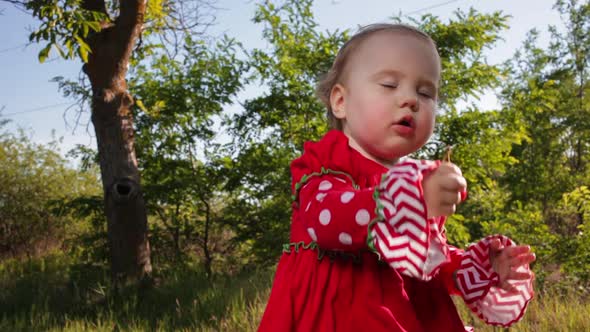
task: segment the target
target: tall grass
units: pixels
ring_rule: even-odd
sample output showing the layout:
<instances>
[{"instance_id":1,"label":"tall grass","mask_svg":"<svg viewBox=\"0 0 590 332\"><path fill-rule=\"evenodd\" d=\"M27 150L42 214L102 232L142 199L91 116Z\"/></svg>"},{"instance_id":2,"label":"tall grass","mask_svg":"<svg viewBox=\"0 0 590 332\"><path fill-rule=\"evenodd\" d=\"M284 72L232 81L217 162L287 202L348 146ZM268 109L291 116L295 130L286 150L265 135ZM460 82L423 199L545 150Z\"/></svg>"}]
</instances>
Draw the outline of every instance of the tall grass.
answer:
<instances>
[{"instance_id":1,"label":"tall grass","mask_svg":"<svg viewBox=\"0 0 590 332\"><path fill-rule=\"evenodd\" d=\"M255 331L265 306L272 279L273 270L249 270L233 276L219 275L209 281L201 269L189 264L159 272L160 284L152 289L140 291L128 289L117 295L112 294L105 269L98 266L78 266L63 255L56 254L44 258L25 262L13 261L0 263L0 331L251 331ZM533 300L523 321L510 328L509 331L590 331L590 303L573 293L553 293L549 291ZM476 327L476 331L506 331L506 329L484 325L480 320L472 315L459 298L456 302L466 324Z\"/></svg>"},{"instance_id":2,"label":"tall grass","mask_svg":"<svg viewBox=\"0 0 590 332\"><path fill-rule=\"evenodd\" d=\"M12 261L0 263L0 331L221 331L255 331L263 310L272 276L272 270L250 270L233 276L218 275L209 280L202 269L189 264L158 272L159 286L145 290L126 289L114 295L111 291L106 269L95 266L78 266L62 255L57 254L26 262Z\"/></svg>"}]
</instances>

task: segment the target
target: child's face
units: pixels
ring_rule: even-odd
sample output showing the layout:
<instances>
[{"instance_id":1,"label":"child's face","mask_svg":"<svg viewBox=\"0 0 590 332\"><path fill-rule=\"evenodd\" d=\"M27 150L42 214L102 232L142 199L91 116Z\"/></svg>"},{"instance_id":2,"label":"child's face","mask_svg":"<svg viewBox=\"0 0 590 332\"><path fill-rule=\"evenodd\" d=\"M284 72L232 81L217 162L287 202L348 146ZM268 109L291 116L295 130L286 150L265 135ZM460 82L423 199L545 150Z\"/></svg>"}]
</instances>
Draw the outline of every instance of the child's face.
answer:
<instances>
[{"instance_id":1,"label":"child's face","mask_svg":"<svg viewBox=\"0 0 590 332\"><path fill-rule=\"evenodd\" d=\"M332 90L330 101L334 115L342 120L344 133L348 136L350 145L365 156L386 166L394 164L399 158L417 150L425 144L433 132L440 68L439 58L432 44L416 36L403 32L381 31L373 34L363 41L352 54L345 68L342 84L337 84Z\"/></svg>"}]
</instances>

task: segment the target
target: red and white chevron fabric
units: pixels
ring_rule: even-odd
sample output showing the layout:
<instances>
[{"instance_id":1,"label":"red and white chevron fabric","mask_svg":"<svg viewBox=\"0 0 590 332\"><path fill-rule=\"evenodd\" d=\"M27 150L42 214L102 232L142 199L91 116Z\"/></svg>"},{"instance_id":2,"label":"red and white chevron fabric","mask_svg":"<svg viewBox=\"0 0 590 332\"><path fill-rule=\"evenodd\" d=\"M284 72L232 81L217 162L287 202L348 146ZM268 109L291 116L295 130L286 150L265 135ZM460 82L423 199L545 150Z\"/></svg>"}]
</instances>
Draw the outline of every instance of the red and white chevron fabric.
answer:
<instances>
[{"instance_id":1,"label":"red and white chevron fabric","mask_svg":"<svg viewBox=\"0 0 590 332\"><path fill-rule=\"evenodd\" d=\"M520 320L524 314L528 304L533 296L532 278L527 280L514 280L509 282L516 288L516 292L509 292L497 287L498 281L498 275L494 272L489 259L489 244L492 239L499 238L504 246L511 246L515 244L508 238L499 234L487 237L475 244L471 244L464 253L460 266L456 274L457 287L461 292L465 302L470 309L488 324L499 325L507 327ZM518 271L529 271L528 265L520 267Z\"/></svg>"},{"instance_id":2,"label":"red and white chevron fabric","mask_svg":"<svg viewBox=\"0 0 590 332\"><path fill-rule=\"evenodd\" d=\"M431 170L437 167L439 163L434 161L414 160L408 158L392 167L384 176L376 192L377 212L384 221L375 223L371 231L371 236L375 248L386 262L400 273L423 280L428 280L432 278L441 266L449 260L448 246L442 236L437 222L433 219L428 219L421 184L424 172Z\"/></svg>"}]
</instances>

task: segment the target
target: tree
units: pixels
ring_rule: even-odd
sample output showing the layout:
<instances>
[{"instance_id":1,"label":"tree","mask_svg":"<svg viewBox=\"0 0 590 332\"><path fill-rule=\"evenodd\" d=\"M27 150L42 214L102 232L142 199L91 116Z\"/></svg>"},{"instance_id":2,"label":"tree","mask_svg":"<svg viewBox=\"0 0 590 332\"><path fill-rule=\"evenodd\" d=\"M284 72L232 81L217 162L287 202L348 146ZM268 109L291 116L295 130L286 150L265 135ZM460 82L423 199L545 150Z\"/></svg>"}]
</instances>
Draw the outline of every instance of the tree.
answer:
<instances>
[{"instance_id":1,"label":"tree","mask_svg":"<svg viewBox=\"0 0 590 332\"><path fill-rule=\"evenodd\" d=\"M270 2L259 4L253 21L264 25L263 35L272 47L270 51L256 49L246 51L253 77L249 81L268 87L268 92L244 102L244 111L228 118L226 122L233 137L234 157L231 167L232 171L226 188L229 194L228 204L224 213L236 231L241 241L252 243L254 252L260 261L269 262L280 252L281 245L288 241L291 200L289 162L300 152L305 141L319 138L327 129L327 123L323 116L324 110L314 92L319 77L327 71L332 60L346 36L343 32L316 32L317 25L311 12L312 0L300 1L283 1L280 6Z\"/></svg>"},{"instance_id":2,"label":"tree","mask_svg":"<svg viewBox=\"0 0 590 332\"><path fill-rule=\"evenodd\" d=\"M173 254L168 256L168 261L179 262L191 251L197 251L202 254L204 266L208 275L212 275L212 265L216 257L226 256L235 244L226 235L221 242L214 239L223 235L225 227L222 210L225 194L223 188L227 178L228 168L228 158L222 145L214 141L220 137L213 120L221 116L224 106L230 104L238 91L242 88L242 74L245 69L243 61L236 57L237 44L233 40L225 38L212 45L187 35L176 59L164 54L155 55L149 67L141 65L136 68L136 76L130 81L131 90L138 99L136 114L136 132L139 166L142 171L148 205L155 214L151 229L155 231L152 239L159 242L160 256L166 254L162 248L171 246Z\"/></svg>"},{"instance_id":3,"label":"tree","mask_svg":"<svg viewBox=\"0 0 590 332\"><path fill-rule=\"evenodd\" d=\"M104 205L107 222L111 257L111 271L115 282L144 280L152 271L147 230L147 217L134 148L133 119L131 111L133 100L127 89L126 76L131 56L137 41L140 37L147 14L147 1L63 0L59 1L9 1L23 7L41 21L41 27L30 35L31 41L48 41L38 58L42 63L54 47L64 59L78 57L84 62L83 71L89 79L91 86L90 100L92 119L96 135L104 197ZM161 13L161 2L157 1L152 5L153 13Z\"/></svg>"},{"instance_id":4,"label":"tree","mask_svg":"<svg viewBox=\"0 0 590 332\"><path fill-rule=\"evenodd\" d=\"M589 283L590 279L586 272L590 259L586 254L589 238L585 231L588 224L587 204L588 198L586 186L590 178L588 153L590 149L590 93L590 39L587 32L590 27L590 3L573 0L556 1L554 8L562 15L563 29L552 26L548 27L551 37L549 46L545 49L538 46L539 31L532 30L523 46L515 55L508 67L508 79L500 95L503 106L502 114L519 124L525 130L526 138L521 144L512 146L511 157L519 162L511 164L500 181L510 189L510 198L506 206L517 206L512 212L528 214L537 226L535 231L525 226L520 233L534 234L544 228L545 235L537 237L537 244L551 248L546 251L555 265L563 265L574 275Z\"/></svg>"}]
</instances>

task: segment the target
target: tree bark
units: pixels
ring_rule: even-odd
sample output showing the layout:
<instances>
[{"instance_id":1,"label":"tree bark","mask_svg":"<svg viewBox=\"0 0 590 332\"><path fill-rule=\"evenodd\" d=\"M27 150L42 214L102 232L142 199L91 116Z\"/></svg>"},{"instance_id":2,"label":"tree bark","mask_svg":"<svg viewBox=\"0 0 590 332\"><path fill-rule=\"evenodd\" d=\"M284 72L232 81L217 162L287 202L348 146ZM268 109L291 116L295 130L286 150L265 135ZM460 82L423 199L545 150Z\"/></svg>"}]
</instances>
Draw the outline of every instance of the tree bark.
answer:
<instances>
[{"instance_id":1,"label":"tree bark","mask_svg":"<svg viewBox=\"0 0 590 332\"><path fill-rule=\"evenodd\" d=\"M119 1L120 6L119 17L112 22L103 22L101 32L89 35L87 42L91 49L88 60L83 69L91 81L92 92L91 119L95 129L103 187L105 213L108 225L108 235L111 258L111 273L116 286L129 282L135 283L149 279L151 272L150 249L148 240L146 207L140 184L140 177L134 147L133 116L131 110L133 100L127 89L126 77L129 61L135 44L141 33L146 7L146 1L140 0ZM104 0L85 0L83 4L85 9L102 11L106 14Z\"/></svg>"}]
</instances>

